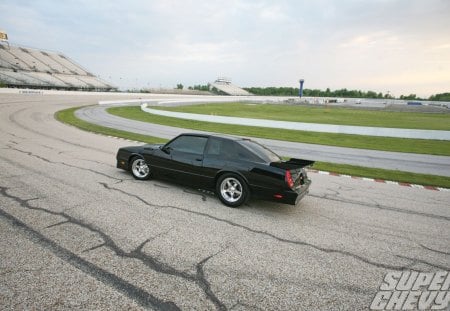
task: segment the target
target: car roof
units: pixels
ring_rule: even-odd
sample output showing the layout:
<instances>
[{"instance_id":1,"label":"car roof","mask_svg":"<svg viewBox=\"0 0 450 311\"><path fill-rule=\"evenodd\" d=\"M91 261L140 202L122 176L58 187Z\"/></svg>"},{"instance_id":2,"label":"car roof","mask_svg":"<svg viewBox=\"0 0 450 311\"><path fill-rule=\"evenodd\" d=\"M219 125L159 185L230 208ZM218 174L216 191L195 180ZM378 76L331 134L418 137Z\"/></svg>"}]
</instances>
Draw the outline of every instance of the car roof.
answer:
<instances>
[{"instance_id":1,"label":"car roof","mask_svg":"<svg viewBox=\"0 0 450 311\"><path fill-rule=\"evenodd\" d=\"M212 137L226 139L236 141L245 140L249 140L251 139L239 137L228 135L210 134L202 133L183 133L178 136L180 136L185 135L183 136L188 136L207 137Z\"/></svg>"}]
</instances>

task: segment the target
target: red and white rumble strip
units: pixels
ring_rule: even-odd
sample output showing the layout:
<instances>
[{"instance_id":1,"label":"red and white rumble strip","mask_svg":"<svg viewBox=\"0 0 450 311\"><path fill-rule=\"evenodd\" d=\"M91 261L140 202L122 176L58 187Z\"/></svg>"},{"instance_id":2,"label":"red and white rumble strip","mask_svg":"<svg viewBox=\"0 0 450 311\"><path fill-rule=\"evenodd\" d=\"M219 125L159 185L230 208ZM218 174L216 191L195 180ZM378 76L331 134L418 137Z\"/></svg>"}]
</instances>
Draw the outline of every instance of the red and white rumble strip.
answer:
<instances>
[{"instance_id":1,"label":"red and white rumble strip","mask_svg":"<svg viewBox=\"0 0 450 311\"><path fill-rule=\"evenodd\" d=\"M401 182L392 181L380 179L376 179L363 177L353 176L342 174L332 172L315 170L313 169L308 169L308 173L315 173L323 175L327 175L347 178L356 179L367 181L382 183L397 185L415 188L422 189L432 190L437 191L450 191L450 189L446 188L430 186L426 186Z\"/></svg>"}]
</instances>

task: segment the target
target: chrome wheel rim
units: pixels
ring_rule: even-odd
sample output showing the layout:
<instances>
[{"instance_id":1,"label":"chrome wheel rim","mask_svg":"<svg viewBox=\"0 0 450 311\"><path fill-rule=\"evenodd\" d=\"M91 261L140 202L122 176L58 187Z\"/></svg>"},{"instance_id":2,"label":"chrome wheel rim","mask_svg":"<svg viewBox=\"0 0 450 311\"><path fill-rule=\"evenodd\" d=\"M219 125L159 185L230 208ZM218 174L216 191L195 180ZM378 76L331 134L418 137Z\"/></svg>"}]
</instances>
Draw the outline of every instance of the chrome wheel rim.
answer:
<instances>
[{"instance_id":1,"label":"chrome wheel rim","mask_svg":"<svg viewBox=\"0 0 450 311\"><path fill-rule=\"evenodd\" d=\"M237 201L242 197L243 193L242 185L238 179L231 177L227 178L225 178L222 182L220 186L220 190L222 198L228 202L233 203Z\"/></svg>"},{"instance_id":2,"label":"chrome wheel rim","mask_svg":"<svg viewBox=\"0 0 450 311\"><path fill-rule=\"evenodd\" d=\"M140 178L145 178L149 174L150 170L146 162L142 159L136 159L132 164L132 171L134 175Z\"/></svg>"}]
</instances>

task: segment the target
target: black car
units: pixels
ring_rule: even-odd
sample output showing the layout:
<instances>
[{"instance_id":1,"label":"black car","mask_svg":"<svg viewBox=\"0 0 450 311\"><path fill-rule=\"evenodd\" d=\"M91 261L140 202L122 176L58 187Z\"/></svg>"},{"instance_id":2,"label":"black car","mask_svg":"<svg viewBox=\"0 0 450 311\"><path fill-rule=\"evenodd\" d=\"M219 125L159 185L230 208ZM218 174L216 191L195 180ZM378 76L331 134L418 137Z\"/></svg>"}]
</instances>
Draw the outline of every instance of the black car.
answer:
<instances>
[{"instance_id":1,"label":"black car","mask_svg":"<svg viewBox=\"0 0 450 311\"><path fill-rule=\"evenodd\" d=\"M224 204L231 207L236 207L241 205L249 199L250 195L263 199L294 205L307 193L311 182L308 178L304 167L311 165L313 161L294 159L285 162L277 155L265 147L251 140L247 139L223 136L196 134L182 134L163 145L159 144L127 147L119 148L117 155L117 167L131 172L134 177L139 180L145 180L151 178L167 179L193 187L201 189L213 190Z\"/></svg>"}]
</instances>

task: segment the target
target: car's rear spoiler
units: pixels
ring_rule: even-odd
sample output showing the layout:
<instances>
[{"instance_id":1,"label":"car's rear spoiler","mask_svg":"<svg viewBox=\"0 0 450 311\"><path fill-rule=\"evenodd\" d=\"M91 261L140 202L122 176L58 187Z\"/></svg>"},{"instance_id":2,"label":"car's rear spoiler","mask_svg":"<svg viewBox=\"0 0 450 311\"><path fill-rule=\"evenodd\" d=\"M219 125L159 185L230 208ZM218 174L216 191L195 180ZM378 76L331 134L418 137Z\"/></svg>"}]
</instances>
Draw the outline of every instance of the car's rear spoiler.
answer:
<instances>
[{"instance_id":1,"label":"car's rear spoiler","mask_svg":"<svg viewBox=\"0 0 450 311\"><path fill-rule=\"evenodd\" d=\"M306 167L311 165L316 161L305 160L301 159L291 158L291 159L287 161L275 162L271 162L270 165L271 166L289 170L298 169Z\"/></svg>"}]
</instances>

